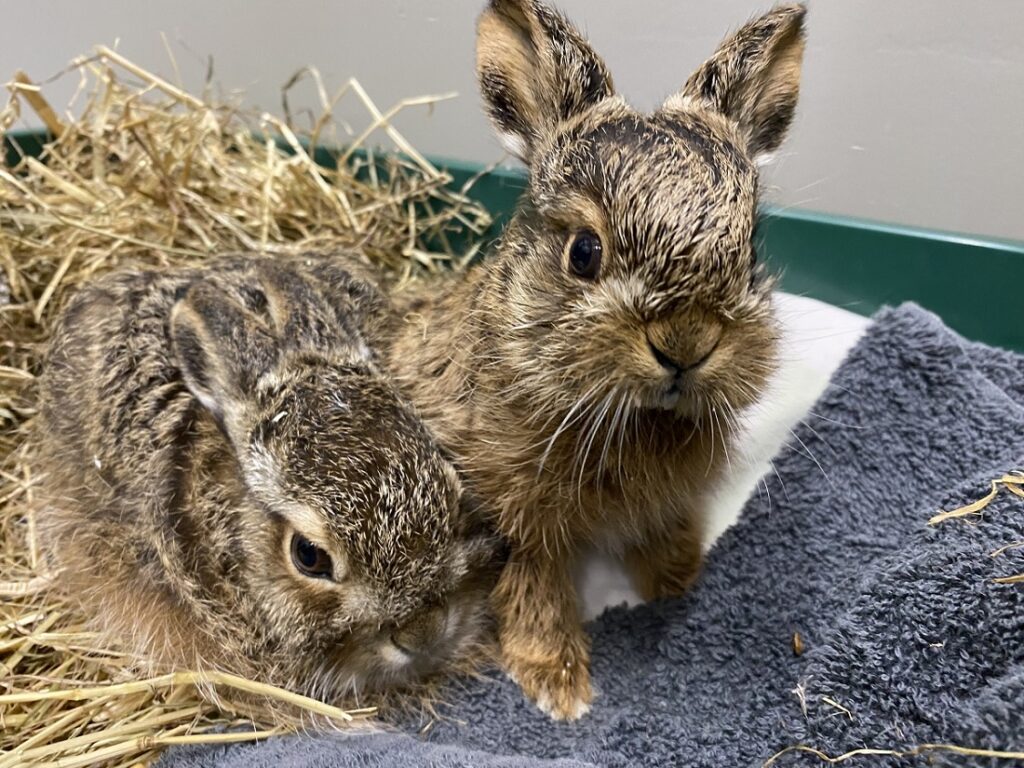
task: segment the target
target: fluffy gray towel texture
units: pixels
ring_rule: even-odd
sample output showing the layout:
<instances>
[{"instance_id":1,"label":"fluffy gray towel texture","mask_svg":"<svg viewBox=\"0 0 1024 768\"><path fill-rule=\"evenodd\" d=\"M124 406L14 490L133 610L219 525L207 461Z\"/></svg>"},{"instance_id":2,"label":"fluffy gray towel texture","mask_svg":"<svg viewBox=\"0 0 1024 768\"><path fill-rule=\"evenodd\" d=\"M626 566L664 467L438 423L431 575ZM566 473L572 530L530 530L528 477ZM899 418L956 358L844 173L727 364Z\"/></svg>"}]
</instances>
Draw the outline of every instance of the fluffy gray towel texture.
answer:
<instances>
[{"instance_id":1,"label":"fluffy gray towel texture","mask_svg":"<svg viewBox=\"0 0 1024 768\"><path fill-rule=\"evenodd\" d=\"M1024 572L1024 546L992 557L993 550L1024 540L1024 500L1003 490L980 517L927 525L938 509L952 509L987 494L992 479L1024 464L1024 357L965 341L917 306L882 310L766 478L767 487L749 501L739 522L715 544L697 587L684 599L607 612L592 624L593 674L600 693L590 714L577 723L555 724L526 703L514 685L497 673L449 691L446 717L421 738L412 725L402 733L352 737L298 736L258 744L174 749L161 760L160 768L218 765L233 768L284 768L288 766L479 766L485 768L532 766L759 766L788 745L808 744L834 755L862 747L908 750L919 744L942 743L996 750L1024 750L1024 584L997 584L992 579ZM851 765L1019 765L1024 763L935 752L917 756L856 758ZM774 765L823 765L810 754L786 753ZM793 632L799 632L806 649L799 657L793 651Z\"/></svg>"}]
</instances>

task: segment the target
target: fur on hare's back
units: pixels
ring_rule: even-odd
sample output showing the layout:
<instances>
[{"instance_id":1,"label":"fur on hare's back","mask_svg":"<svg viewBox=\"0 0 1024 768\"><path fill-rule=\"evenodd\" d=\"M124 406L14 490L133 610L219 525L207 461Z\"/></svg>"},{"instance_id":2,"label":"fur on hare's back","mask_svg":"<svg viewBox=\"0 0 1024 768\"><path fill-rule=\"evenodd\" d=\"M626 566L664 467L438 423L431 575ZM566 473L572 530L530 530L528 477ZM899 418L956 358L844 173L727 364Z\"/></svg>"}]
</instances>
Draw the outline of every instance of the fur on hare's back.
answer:
<instances>
[{"instance_id":1,"label":"fur on hare's back","mask_svg":"<svg viewBox=\"0 0 1024 768\"><path fill-rule=\"evenodd\" d=\"M653 113L639 113L617 95L605 64L567 19L538 0L491 0L478 23L477 72L485 106L505 147L528 164L530 183L493 253L462 278L442 287L417 286L402 298L406 322L389 355L398 379L444 444L455 452L467 483L511 543L510 559L495 592L504 664L530 697L556 718L577 718L589 707L588 641L580 625L570 570L580 546L594 541L623 555L642 594L649 598L678 595L696 578L701 560L702 500L732 451L737 413L757 400L775 366L777 335L769 280L758 264L752 239L758 204L758 164L780 145L795 110L803 48L803 6L780 6L741 27Z\"/></svg>"},{"instance_id":2,"label":"fur on hare's back","mask_svg":"<svg viewBox=\"0 0 1024 768\"><path fill-rule=\"evenodd\" d=\"M337 699L347 693L405 685L461 659L481 641L494 552L492 539L476 530L461 512L461 483L422 422L378 369L371 340L387 320L388 305L357 264L316 257L280 261L240 255L191 269L113 274L83 288L68 304L52 336L41 381L41 408L36 442L47 477L38 517L61 587L115 643L127 646L155 668L221 668L326 699Z\"/></svg>"}]
</instances>

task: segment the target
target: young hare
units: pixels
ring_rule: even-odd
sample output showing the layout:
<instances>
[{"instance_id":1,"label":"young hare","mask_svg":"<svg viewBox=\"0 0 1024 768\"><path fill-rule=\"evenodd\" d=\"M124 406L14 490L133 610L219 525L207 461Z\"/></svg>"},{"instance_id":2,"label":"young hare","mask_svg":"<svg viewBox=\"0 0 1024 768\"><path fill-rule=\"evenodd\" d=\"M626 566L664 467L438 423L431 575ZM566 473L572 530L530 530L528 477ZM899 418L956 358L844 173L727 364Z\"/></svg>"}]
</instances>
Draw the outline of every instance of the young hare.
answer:
<instances>
[{"instance_id":1,"label":"young hare","mask_svg":"<svg viewBox=\"0 0 1024 768\"><path fill-rule=\"evenodd\" d=\"M404 685L453 661L481 639L495 547L471 530L460 511L460 481L420 420L383 375L364 339L387 310L373 285L325 261L309 258L286 263L237 256L192 269L110 275L82 289L68 305L52 337L42 382L38 445L48 478L40 516L44 542L60 572L57 584L106 634L158 669L181 667L226 670L328 700L368 690Z\"/></svg>"},{"instance_id":2,"label":"young hare","mask_svg":"<svg viewBox=\"0 0 1024 768\"><path fill-rule=\"evenodd\" d=\"M592 695L588 669L588 641L581 627L572 580L573 558L582 543L595 543L621 554L646 599L678 595L691 585L701 564L702 495L725 460L733 438L736 411L754 402L774 368L777 335L768 281L757 264L752 239L758 201L758 161L781 144L797 102L803 46L803 6L781 6L741 27L653 114L639 114L615 94L606 66L565 18L536 0L492 0L478 22L477 63L479 81L488 111L505 145L529 165L530 185L493 254L461 279L441 287L425 285L401 299L407 320L391 350L391 367L443 444L453 451L470 486L511 544L511 556L494 593L504 665L530 698L556 719L574 719L587 711Z\"/></svg>"}]
</instances>

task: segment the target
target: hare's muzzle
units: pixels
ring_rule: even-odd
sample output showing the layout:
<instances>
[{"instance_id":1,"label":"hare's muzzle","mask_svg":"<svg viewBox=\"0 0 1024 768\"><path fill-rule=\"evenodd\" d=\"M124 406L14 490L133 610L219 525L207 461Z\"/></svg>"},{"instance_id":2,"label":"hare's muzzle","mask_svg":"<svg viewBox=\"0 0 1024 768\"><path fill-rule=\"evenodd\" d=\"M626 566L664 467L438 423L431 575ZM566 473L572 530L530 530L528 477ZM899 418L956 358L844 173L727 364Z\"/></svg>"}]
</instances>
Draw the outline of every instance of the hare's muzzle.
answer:
<instances>
[{"instance_id":1,"label":"hare's muzzle","mask_svg":"<svg viewBox=\"0 0 1024 768\"><path fill-rule=\"evenodd\" d=\"M454 620L453 609L447 606L438 606L420 613L392 631L388 639L397 651L405 657L402 661L419 665L428 664L434 660L447 656L447 647L451 632L451 625Z\"/></svg>"},{"instance_id":2,"label":"hare's muzzle","mask_svg":"<svg viewBox=\"0 0 1024 768\"><path fill-rule=\"evenodd\" d=\"M721 322L710 313L694 309L686 309L648 323L646 333L650 353L663 375L668 377L674 382L683 380L701 368L713 354L722 338L723 330Z\"/></svg>"}]
</instances>

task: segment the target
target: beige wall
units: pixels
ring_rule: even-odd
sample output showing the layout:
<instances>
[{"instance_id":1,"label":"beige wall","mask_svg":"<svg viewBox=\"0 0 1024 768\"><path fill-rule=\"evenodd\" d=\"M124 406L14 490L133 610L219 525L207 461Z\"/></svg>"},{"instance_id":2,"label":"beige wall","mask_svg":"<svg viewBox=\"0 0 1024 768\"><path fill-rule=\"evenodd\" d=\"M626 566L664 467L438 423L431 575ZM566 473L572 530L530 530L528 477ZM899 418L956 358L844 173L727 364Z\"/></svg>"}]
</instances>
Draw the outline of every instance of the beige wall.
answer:
<instances>
[{"instance_id":1,"label":"beige wall","mask_svg":"<svg viewBox=\"0 0 1024 768\"><path fill-rule=\"evenodd\" d=\"M781 204L902 223L1024 240L1024 1L898 0L812 0L802 106L792 138L768 175L771 199ZM248 103L278 111L280 84L303 64L314 63L333 84L354 73L383 106L405 96L457 90L458 100L401 116L399 127L425 152L489 162L501 153L480 113L472 75L474 18L483 0L291 0L177 0L170 2L52 0L4 4L0 30L0 78L24 67L37 79L54 73L73 55L119 38L121 51L150 67L172 73L158 33L164 30L174 45L186 84L197 85L204 69L203 56L213 53L217 81L229 90L245 89ZM724 33L767 4L753 0L561 0L561 6L583 27L609 63L620 90L637 106L650 108L678 86ZM74 86L70 81L47 87L53 101L62 105Z\"/></svg>"}]
</instances>

